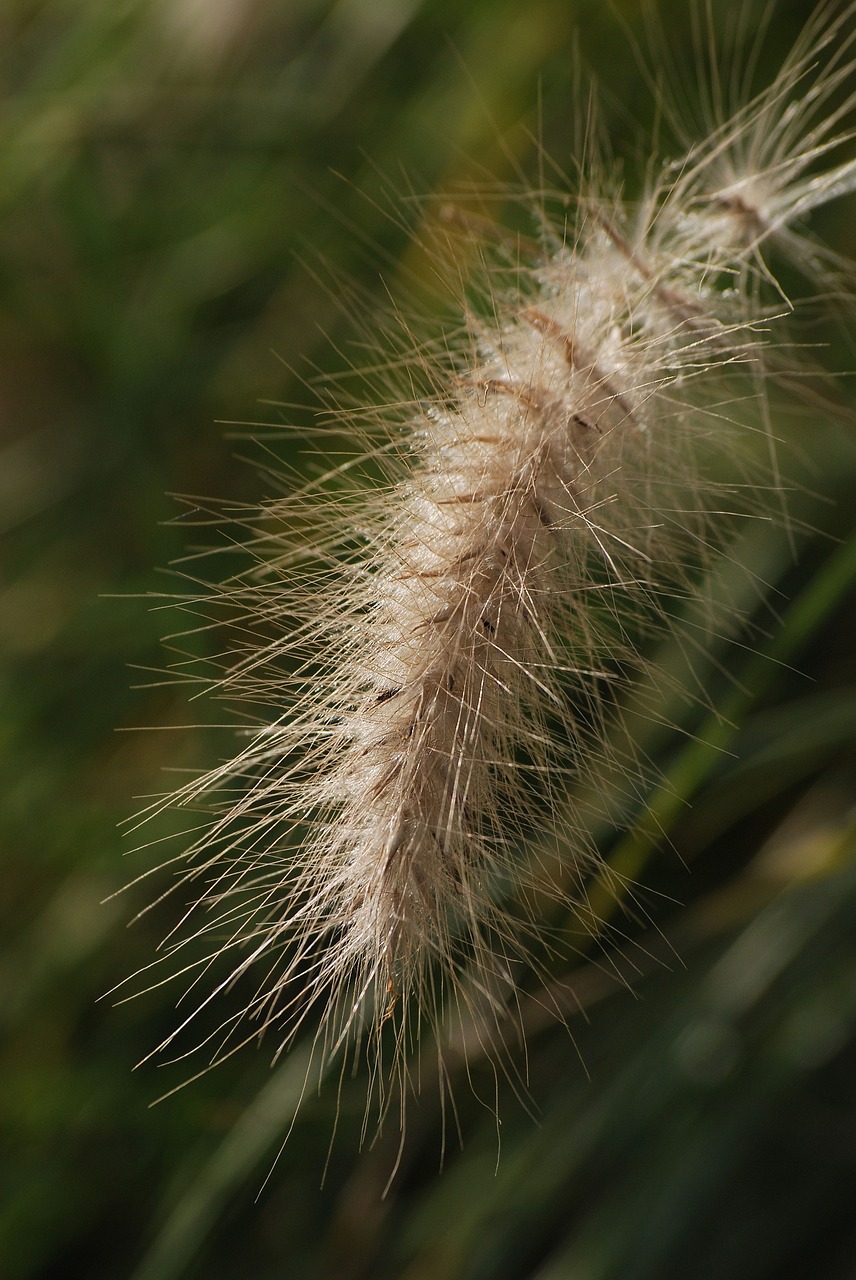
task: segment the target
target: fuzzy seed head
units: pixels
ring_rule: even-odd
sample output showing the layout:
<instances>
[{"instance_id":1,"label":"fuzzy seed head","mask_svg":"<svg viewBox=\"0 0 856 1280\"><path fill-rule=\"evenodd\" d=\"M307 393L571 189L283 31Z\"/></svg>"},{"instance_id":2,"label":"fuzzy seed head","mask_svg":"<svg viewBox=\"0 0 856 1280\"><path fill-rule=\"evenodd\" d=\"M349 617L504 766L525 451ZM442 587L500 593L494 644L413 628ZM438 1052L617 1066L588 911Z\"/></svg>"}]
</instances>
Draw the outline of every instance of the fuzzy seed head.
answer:
<instances>
[{"instance_id":1,"label":"fuzzy seed head","mask_svg":"<svg viewBox=\"0 0 856 1280\"><path fill-rule=\"evenodd\" d=\"M650 165L647 189L628 202L607 158L589 157L569 229L542 221L540 254L505 263L485 246L484 304L463 303L467 326L448 358L417 348L412 365L435 392L400 415L368 456L384 480L350 488L346 467L261 511L251 569L224 589L273 638L235 657L222 691L269 707L269 715L235 759L182 788L174 803L208 803L214 815L185 855L179 883L194 890L188 928L171 943L171 962L201 942L200 970L225 961L226 986L252 971L259 979L244 1012L250 1035L271 1027L280 1051L310 1024L322 1067L366 1040L402 1080L421 1026L472 1028L480 1049L502 1053L518 1004L518 971L554 946L574 914L588 927L586 880L602 871L573 791L616 765L609 728L623 688L644 667L647 632L671 628L677 600L691 596L700 569L726 538L723 493L704 472L712 453L728 460L734 492L746 483L746 424L736 406L794 363L786 326L791 305L773 273L785 257L815 283L829 282L830 255L811 241L803 221L813 207L856 186L856 162L829 158L844 141L841 122L854 105L841 89L855 71L848 20L821 9L772 86L719 120L677 160ZM636 766L629 755L618 762L633 792ZM241 1035L230 1025L220 1053Z\"/></svg>"}]
</instances>

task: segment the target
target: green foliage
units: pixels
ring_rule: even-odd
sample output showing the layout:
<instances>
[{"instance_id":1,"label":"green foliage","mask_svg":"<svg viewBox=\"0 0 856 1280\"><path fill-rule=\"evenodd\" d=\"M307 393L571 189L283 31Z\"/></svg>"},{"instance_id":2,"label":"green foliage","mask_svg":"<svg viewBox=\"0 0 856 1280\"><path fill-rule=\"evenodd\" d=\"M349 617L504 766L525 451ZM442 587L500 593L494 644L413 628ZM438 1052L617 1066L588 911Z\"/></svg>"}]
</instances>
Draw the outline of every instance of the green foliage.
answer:
<instances>
[{"instance_id":1,"label":"green foliage","mask_svg":"<svg viewBox=\"0 0 856 1280\"><path fill-rule=\"evenodd\" d=\"M585 93L575 86L575 44L604 81L607 126L631 156L655 109L619 16L644 44L641 6L628 0L611 13L586 0L352 3L170 0L16 0L0 15L3 109L0 130L0 517L7 547L0 587L4 785L0 1098L0 1272L14 1280L58 1275L155 1280L276 1276L579 1280L849 1275L855 1250L852 1068L856 1065L856 904L854 599L856 444L851 423L818 407L804 417L791 530L753 524L733 552L756 576L743 649L706 636L692 658L672 646L659 655L662 685L638 691L638 739L662 778L623 834L603 833L612 867L644 884L651 927L636 929L611 959L632 994L586 946L564 992L573 1040L532 1003L525 1106L479 1062L455 1090L458 1118L444 1118L427 1059L397 1178L381 1199L399 1145L394 1116L371 1148L358 1153L366 1082L347 1079L309 1097L258 1201L304 1082L302 1050L276 1068L251 1048L152 1110L147 1104L205 1063L131 1070L177 1022L169 990L116 1006L102 995L149 959L173 921L168 905L124 926L155 894L147 884L110 896L157 862L158 846L123 856L118 827L141 797L228 751L232 735L166 677L162 640L176 620L139 597L179 588L157 571L218 531L189 529L173 491L253 502L270 483L233 454L265 455L213 420L312 423L312 394L297 374L322 379L363 356L348 346L347 306L426 275L407 233L421 215L409 196L538 174L537 135L560 170L569 161ZM690 10L668 20L682 95L692 93ZM817 217L823 236L855 257L853 199ZM853 363L844 332L819 322L812 334L828 367ZM774 61L800 28L802 5L781 3L769 54ZM671 680L692 664L702 703L669 703ZM258 430L283 463L302 466L293 439ZM710 591L728 601L742 588L726 562ZM645 710L656 704L676 731L653 727ZM145 843L167 833L166 820L137 834Z\"/></svg>"}]
</instances>

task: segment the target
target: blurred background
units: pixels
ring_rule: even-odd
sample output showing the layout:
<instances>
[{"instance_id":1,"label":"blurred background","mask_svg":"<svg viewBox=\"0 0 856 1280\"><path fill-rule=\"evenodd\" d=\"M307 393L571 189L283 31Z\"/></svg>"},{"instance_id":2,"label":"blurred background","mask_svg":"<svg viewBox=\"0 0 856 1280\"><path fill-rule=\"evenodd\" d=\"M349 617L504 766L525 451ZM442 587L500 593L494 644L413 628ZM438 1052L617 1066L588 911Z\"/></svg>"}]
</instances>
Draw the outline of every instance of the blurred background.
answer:
<instances>
[{"instance_id":1,"label":"blurred background","mask_svg":"<svg viewBox=\"0 0 856 1280\"><path fill-rule=\"evenodd\" d=\"M173 921L169 902L127 925L166 886L167 874L111 897L158 861L158 849L132 850L169 832L170 819L130 836L118 828L181 770L205 767L232 749L228 732L198 726L224 717L157 674L169 661L160 641L185 622L144 597L177 589L164 570L206 534L186 529L175 493L254 503L268 492L249 422L311 421L312 391L301 382L361 360L340 294L378 299L418 273L408 237L423 216L410 194L446 193L471 182L541 180L536 136L560 170L569 169L581 112L576 50L601 84L604 122L631 174L655 106L632 46L648 41L642 4L565 0L195 0L6 0L0 14L0 521L4 538L0 600L3 789L0 963L0 1275L31 1278L442 1277L446 1280L856 1276L856 841L854 801L856 754L856 433L852 418L806 408L794 426L792 532L753 522L734 551L755 577L723 567L711 589L748 611L753 626L729 648L713 640L693 660L714 712L680 702L664 707L675 733L639 722L640 745L666 780L625 830L601 833L615 871L640 878L653 928L613 959L628 988L586 954L565 978L575 994L567 1031L546 1019L531 1026L526 1106L479 1061L454 1084L459 1117L443 1119L431 1079L412 1108L398 1177L381 1198L399 1143L394 1121L360 1153L365 1079L343 1080L309 1096L267 1182L300 1091L302 1055L271 1070L269 1052L251 1048L152 1109L149 1104L205 1063L136 1066L176 1025L175 993L166 988L120 1005L104 994L149 960ZM689 5L668 8L671 70L682 109L692 116L698 30ZM799 31L807 6L781 0L760 55L759 82L768 78ZM848 328L815 312L809 335L827 368L854 368ZM854 198L819 213L814 228L843 255L856 256ZM299 467L293 437L258 427L268 449ZM664 645L659 668L674 673L686 657ZM844 406L851 392L845 376L827 395Z\"/></svg>"}]
</instances>

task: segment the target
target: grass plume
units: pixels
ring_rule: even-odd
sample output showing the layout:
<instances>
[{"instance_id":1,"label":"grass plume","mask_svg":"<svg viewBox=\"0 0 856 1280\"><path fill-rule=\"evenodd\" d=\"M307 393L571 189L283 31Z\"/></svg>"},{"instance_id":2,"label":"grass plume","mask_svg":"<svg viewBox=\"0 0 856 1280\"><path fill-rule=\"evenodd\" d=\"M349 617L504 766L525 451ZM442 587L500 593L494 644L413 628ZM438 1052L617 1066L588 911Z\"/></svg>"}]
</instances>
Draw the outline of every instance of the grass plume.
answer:
<instances>
[{"instance_id":1,"label":"grass plume","mask_svg":"<svg viewBox=\"0 0 856 1280\"><path fill-rule=\"evenodd\" d=\"M389 1077L406 1087L412 1051L426 1022L498 1054L517 1015L521 972L540 967L562 942L564 912L594 929L586 881L601 870L583 812L567 824L577 786L616 768L608 730L623 690L645 666L648 634L668 628L741 510L774 517L781 497L767 386L779 378L794 392L809 364L790 331L792 304L786 279L801 276L816 295L840 296L843 267L805 229L810 212L856 187L856 162L846 159L854 73L852 14L820 7L770 87L734 102L738 77L711 81L709 130L667 162L651 156L645 188L630 200L611 157L595 153L593 115L574 192L532 197L535 250L483 240L476 220L460 219L483 269L460 297L462 328L439 342L414 343L400 369L382 374L395 389L354 419L369 441L362 464L339 466L249 518L248 567L213 591L234 613L241 638L215 682L218 694L244 703L260 722L234 759L182 787L167 803L211 813L176 865L175 891L190 903L162 961L193 982L192 1023L219 991L241 981L249 993L240 1014L211 1034L215 1057L268 1030L280 1054L308 1024L322 1067L369 1044L380 1113L389 1105ZM186 607L206 611L210 596L192 594ZM446 227L454 261L461 224ZM633 790L636 763L621 761Z\"/></svg>"}]
</instances>

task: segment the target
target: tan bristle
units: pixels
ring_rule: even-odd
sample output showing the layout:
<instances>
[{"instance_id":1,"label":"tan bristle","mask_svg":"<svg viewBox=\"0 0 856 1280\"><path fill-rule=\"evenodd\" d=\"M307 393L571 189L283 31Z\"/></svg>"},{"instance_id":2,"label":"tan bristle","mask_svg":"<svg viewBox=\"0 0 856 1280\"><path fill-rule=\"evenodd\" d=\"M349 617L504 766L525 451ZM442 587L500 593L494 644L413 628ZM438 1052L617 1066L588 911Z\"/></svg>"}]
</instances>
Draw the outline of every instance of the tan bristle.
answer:
<instances>
[{"instance_id":1,"label":"tan bristle","mask_svg":"<svg viewBox=\"0 0 856 1280\"><path fill-rule=\"evenodd\" d=\"M185 856L179 882L197 898L164 963L199 967L223 961L226 987L251 970L260 976L245 1009L246 1037L271 1027L278 1053L309 1025L323 1065L365 1041L400 1079L423 1020L445 1035L455 1021L471 1019L482 1047L502 1042L516 1009L516 966L526 966L544 902L577 911L589 931L584 878L598 864L584 813L567 822L575 785L622 766L632 792L634 763L617 761L607 742L611 709L645 661L645 636L672 627L678 599L692 594L699 571L727 541L738 490L745 510L773 519L780 499L775 465L762 476L754 435L774 439L765 389L778 375L799 371L788 330L790 306L773 272L786 259L821 294L835 265L802 225L813 207L856 188L856 163L817 169L839 142L839 120L855 103L834 96L855 66L845 17L817 16L772 85L675 160L650 166L649 187L631 203L607 158L590 156L566 228L544 227L540 262L503 261L501 243L478 248L486 263L482 305L462 301L467 326L442 360L414 350L412 365L436 395L395 415L377 405L371 466L385 478L360 487L345 467L260 511L249 572L224 586L224 596L244 607L251 644L229 667L217 692L270 707L269 719L233 761L186 785L169 803L211 803L215 815ZM443 215L447 235L481 238L481 224ZM544 949L560 944L551 924L544 927Z\"/></svg>"}]
</instances>

